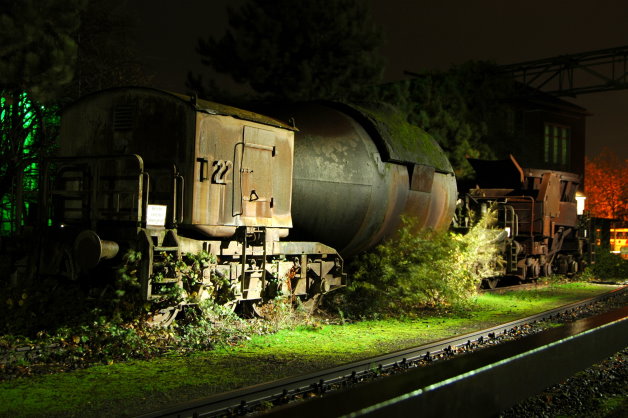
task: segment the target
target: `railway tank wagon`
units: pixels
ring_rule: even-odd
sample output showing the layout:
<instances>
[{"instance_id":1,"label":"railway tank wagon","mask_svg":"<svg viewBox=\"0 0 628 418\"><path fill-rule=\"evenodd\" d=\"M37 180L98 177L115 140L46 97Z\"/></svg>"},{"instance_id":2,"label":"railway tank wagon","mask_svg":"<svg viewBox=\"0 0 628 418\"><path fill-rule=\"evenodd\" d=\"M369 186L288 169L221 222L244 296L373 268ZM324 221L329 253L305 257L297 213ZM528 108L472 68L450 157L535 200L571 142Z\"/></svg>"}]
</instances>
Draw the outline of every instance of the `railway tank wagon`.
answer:
<instances>
[{"instance_id":1,"label":"railway tank wagon","mask_svg":"<svg viewBox=\"0 0 628 418\"><path fill-rule=\"evenodd\" d=\"M402 215L414 217L417 228L447 229L455 210L456 192L455 176L444 153L431 137L407 123L392 108L355 106L335 103L297 104L270 112L275 118L193 98L148 88L118 88L95 93L79 100L63 112L58 154L44 166L43 198L46 220L50 219L40 263L42 273L63 269L70 278L94 271L97 266L117 263L128 248L142 253L139 277L144 299L159 301L175 285L200 299L212 296L218 285L232 288L232 302L257 302L281 290L306 300L316 301L318 296L346 284L342 257L354 255L395 234ZM182 260L185 254L204 251L212 256L193 288L185 287L180 274L173 269L172 261ZM296 128L279 120L294 120Z\"/></svg>"},{"instance_id":2,"label":"railway tank wagon","mask_svg":"<svg viewBox=\"0 0 628 418\"><path fill-rule=\"evenodd\" d=\"M433 138L420 129L406 122L404 117L392 107L381 105L355 105L325 102L311 102L267 110L272 114L284 120L293 120L296 125L292 212L294 227L291 237L305 237L326 243L337 249L345 256L351 256L372 247L386 238L390 238L399 228L402 216L412 217L417 229L445 230L449 227L455 209L457 190L453 170L443 151Z\"/></svg>"},{"instance_id":3,"label":"railway tank wagon","mask_svg":"<svg viewBox=\"0 0 628 418\"><path fill-rule=\"evenodd\" d=\"M217 258L205 266L195 288L185 290L203 299L219 283L231 286L235 301L255 301L263 298L266 291L279 287L305 299L343 284L342 260L334 249L318 242L281 242L292 226L291 209L292 166L294 129L276 120L250 112L148 88L120 88L88 95L65 110L62 119L61 136L57 157L47 162L44 198L52 225L48 230L50 247L43 251L42 266L43 272L64 268L69 277L88 272L109 259L118 260L128 248L142 253L139 278L145 300L159 300L174 286L182 286L181 279L172 265L185 254L204 251Z\"/></svg>"}]
</instances>

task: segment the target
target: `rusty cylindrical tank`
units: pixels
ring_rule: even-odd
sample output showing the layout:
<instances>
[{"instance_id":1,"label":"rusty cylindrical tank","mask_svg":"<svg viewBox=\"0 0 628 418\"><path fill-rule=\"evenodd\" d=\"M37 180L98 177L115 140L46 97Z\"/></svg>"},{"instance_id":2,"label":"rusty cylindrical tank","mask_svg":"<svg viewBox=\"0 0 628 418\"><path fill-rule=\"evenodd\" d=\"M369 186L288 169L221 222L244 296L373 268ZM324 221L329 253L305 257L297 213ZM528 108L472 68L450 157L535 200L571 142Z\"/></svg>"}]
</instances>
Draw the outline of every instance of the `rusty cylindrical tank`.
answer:
<instances>
[{"instance_id":1,"label":"rusty cylindrical tank","mask_svg":"<svg viewBox=\"0 0 628 418\"><path fill-rule=\"evenodd\" d=\"M276 115L288 120L292 119L298 130L295 141L292 211L294 229L288 240L316 240L336 248L346 257L372 247L398 230L402 214L415 218L418 229L430 228L440 230L448 227L453 216L457 194L455 178L452 168L443 151L433 139L422 130L407 123L402 115L394 108L382 105L365 107L334 103L315 102L295 105L281 110Z\"/></svg>"}]
</instances>

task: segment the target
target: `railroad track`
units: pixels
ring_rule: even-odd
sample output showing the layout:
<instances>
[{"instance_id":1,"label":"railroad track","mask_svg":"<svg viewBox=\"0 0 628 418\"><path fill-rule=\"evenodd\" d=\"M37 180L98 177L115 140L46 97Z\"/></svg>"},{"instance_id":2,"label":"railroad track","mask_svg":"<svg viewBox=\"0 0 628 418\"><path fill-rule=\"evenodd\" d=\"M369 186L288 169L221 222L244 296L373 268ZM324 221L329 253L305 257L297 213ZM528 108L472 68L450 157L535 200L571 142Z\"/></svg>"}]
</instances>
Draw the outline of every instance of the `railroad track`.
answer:
<instances>
[{"instance_id":1,"label":"railroad track","mask_svg":"<svg viewBox=\"0 0 628 418\"><path fill-rule=\"evenodd\" d=\"M166 417L209 417L233 415L241 415L274 405L282 405L296 399L316 397L317 406L301 402L295 404L307 404L304 410L290 412L286 415L283 408L296 408L287 406L271 411L270 415L289 416L332 416L357 413L348 409L360 410L364 413L376 413L369 409L375 406L363 406L357 399L378 400L379 408L386 404L387 400L381 400L379 394L386 392L377 387L370 392L353 397L346 394L339 395L335 393L324 396L318 396L334 390L353 387L350 392L362 387L372 387L373 382L362 385L356 385L362 381L391 374L396 374L388 379L408 375L412 372L427 369L416 367L440 359L454 357L456 353L471 351L481 345L494 347L499 353L491 355L499 362L509 354L501 353L497 343L501 336L515 334L523 327L534 322L553 318L564 313L572 312L592 304L628 291L627 286L594 298L575 303L515 321L475 332L347 364L302 376L288 378L241 389L178 405L165 409L142 415L141 418ZM450 362L440 362L438 366L432 365L429 369L447 368ZM620 333L625 340L624 346L628 345L628 329ZM561 338L571 342L576 337L561 337L554 341L553 348ZM627 329L628 321L612 320ZM347 411L343 412L339 408L339 400L343 400L342 404ZM514 342L508 349L512 351L520 343ZM624 313L617 314L622 318L628 315L628 307ZM468 356L460 356L454 360L473 357L474 353ZM346 405L347 399L354 399L353 404ZM394 373L407 368L407 373ZM545 334L556 330L550 330L540 334ZM386 384L386 388L396 385ZM576 329L583 328L582 323ZM520 390L520 394L528 391ZM401 385L407 387L407 382Z\"/></svg>"}]
</instances>

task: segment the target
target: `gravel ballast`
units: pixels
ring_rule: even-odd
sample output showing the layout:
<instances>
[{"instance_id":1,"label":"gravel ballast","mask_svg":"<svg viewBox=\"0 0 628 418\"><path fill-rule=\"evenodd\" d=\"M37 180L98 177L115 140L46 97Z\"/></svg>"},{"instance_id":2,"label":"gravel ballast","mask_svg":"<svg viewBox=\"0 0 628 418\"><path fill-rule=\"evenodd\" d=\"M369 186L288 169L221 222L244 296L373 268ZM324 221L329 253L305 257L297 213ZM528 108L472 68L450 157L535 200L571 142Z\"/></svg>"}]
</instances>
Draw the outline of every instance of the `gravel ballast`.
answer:
<instances>
[{"instance_id":1,"label":"gravel ballast","mask_svg":"<svg viewBox=\"0 0 628 418\"><path fill-rule=\"evenodd\" d=\"M628 347L610 358L583 371L557 385L552 386L541 393L525 401L502 413L501 417L600 417L628 417Z\"/></svg>"},{"instance_id":2,"label":"gravel ballast","mask_svg":"<svg viewBox=\"0 0 628 418\"><path fill-rule=\"evenodd\" d=\"M529 399L516 405L512 408L503 412L500 417L623 417L628 417L628 346L608 359L581 372ZM628 306L628 292L624 292L621 296L612 298L575 313L565 315L557 322L569 322L619 308Z\"/></svg>"}]
</instances>

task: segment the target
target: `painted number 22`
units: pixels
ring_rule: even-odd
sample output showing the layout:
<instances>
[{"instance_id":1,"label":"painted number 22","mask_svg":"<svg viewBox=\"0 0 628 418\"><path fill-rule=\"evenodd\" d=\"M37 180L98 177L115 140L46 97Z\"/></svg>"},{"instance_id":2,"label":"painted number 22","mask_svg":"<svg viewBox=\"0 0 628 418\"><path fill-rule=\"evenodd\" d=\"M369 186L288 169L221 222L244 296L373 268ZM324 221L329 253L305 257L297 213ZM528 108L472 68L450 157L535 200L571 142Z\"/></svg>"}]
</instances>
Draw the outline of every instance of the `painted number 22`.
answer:
<instances>
[{"instance_id":1,"label":"painted number 22","mask_svg":"<svg viewBox=\"0 0 628 418\"><path fill-rule=\"evenodd\" d=\"M226 182L225 178L227 174L232 167L232 162L227 160L217 160L213 162L213 172L211 178L211 182L214 184L225 184Z\"/></svg>"}]
</instances>

